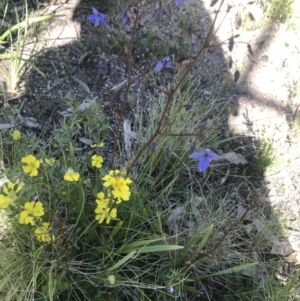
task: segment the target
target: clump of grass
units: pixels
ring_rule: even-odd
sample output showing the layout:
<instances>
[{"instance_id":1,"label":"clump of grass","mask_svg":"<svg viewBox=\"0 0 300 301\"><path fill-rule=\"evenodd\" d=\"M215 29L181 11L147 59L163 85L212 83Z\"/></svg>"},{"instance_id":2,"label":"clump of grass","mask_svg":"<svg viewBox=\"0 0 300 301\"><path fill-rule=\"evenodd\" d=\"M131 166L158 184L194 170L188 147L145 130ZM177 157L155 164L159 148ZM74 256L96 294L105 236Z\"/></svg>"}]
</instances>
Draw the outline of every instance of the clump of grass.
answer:
<instances>
[{"instance_id":1,"label":"clump of grass","mask_svg":"<svg viewBox=\"0 0 300 301\"><path fill-rule=\"evenodd\" d=\"M10 46L5 53L0 54L0 60L4 62L3 66L0 69L0 73L3 78L0 89L1 94L6 98L9 93L15 93L17 90L21 80L21 78L24 73L25 69L29 67L35 69L40 75L44 76L43 72L40 71L30 60L26 52L26 40L28 33L29 25L34 23L43 21L51 19L54 16L45 16L33 18L29 17L27 2L25 0L24 5L23 15L19 16L18 12L15 8L15 14L16 24L7 29L0 37L0 44L6 45L8 42ZM16 38L12 35L16 32Z\"/></svg>"},{"instance_id":2,"label":"clump of grass","mask_svg":"<svg viewBox=\"0 0 300 301\"><path fill-rule=\"evenodd\" d=\"M264 5L264 8L267 14L272 20L277 21L284 23L290 19L292 15L293 10L292 8L294 1L295 0L267 0Z\"/></svg>"}]
</instances>

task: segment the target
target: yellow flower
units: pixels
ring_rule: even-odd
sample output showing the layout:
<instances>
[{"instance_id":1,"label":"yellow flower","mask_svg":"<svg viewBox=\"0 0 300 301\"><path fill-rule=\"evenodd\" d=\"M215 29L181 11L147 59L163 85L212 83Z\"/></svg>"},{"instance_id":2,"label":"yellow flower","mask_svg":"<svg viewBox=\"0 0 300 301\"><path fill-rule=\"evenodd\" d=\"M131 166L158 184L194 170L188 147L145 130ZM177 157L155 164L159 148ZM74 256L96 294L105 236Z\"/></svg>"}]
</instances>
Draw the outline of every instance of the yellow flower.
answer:
<instances>
[{"instance_id":1,"label":"yellow flower","mask_svg":"<svg viewBox=\"0 0 300 301\"><path fill-rule=\"evenodd\" d=\"M128 185L132 183L132 181L128 178L123 177L122 175L125 175L125 171L120 172L119 170L114 170L116 171L110 171L109 175L107 175L101 179L105 181L103 185L106 187L111 187L112 189L112 193L114 197L121 199L125 201L128 201L131 193Z\"/></svg>"},{"instance_id":2,"label":"yellow flower","mask_svg":"<svg viewBox=\"0 0 300 301\"><path fill-rule=\"evenodd\" d=\"M43 204L40 202L30 201L32 202L26 202L24 206L24 210L20 213L19 219L19 223L22 224L29 224L34 225L35 223L35 219L40 217L44 215L44 211Z\"/></svg>"},{"instance_id":3,"label":"yellow flower","mask_svg":"<svg viewBox=\"0 0 300 301\"><path fill-rule=\"evenodd\" d=\"M117 209L115 208L112 209L108 207L109 208L103 209L104 208L99 209L102 211L100 213L96 215L95 219L98 220L99 224L101 224L106 218L106 223L109 224L111 219L111 218L115 218L117 214ZM95 211L99 208L97 207L98 208L94 211L97 213L99 213Z\"/></svg>"},{"instance_id":4,"label":"yellow flower","mask_svg":"<svg viewBox=\"0 0 300 301\"><path fill-rule=\"evenodd\" d=\"M38 174L38 168L40 167L40 163L33 155L29 155L27 156L22 158L21 162L26 164L28 165L22 166L24 172L29 174L30 177L37 176Z\"/></svg>"},{"instance_id":5,"label":"yellow flower","mask_svg":"<svg viewBox=\"0 0 300 301\"><path fill-rule=\"evenodd\" d=\"M21 132L17 130L14 130L12 136L13 140L16 140L14 141L21 139Z\"/></svg>"},{"instance_id":6,"label":"yellow flower","mask_svg":"<svg viewBox=\"0 0 300 301\"><path fill-rule=\"evenodd\" d=\"M111 209L108 205L109 205L109 199L107 198L105 198L105 196L103 192L101 192L97 194L97 198L96 200L97 204L97 208L95 210L96 215L95 218L99 223L100 225L106 218L106 223L109 224L111 219L111 218L115 218L117 214L117 209L115 208Z\"/></svg>"},{"instance_id":7,"label":"yellow flower","mask_svg":"<svg viewBox=\"0 0 300 301\"><path fill-rule=\"evenodd\" d=\"M78 181L80 177L80 174L77 172L73 172L75 171L71 168L68 168L68 169L65 175L64 176L64 180L67 181L73 182L74 181Z\"/></svg>"},{"instance_id":8,"label":"yellow flower","mask_svg":"<svg viewBox=\"0 0 300 301\"><path fill-rule=\"evenodd\" d=\"M24 186L20 184L15 184L11 182L7 182L9 183L6 183L3 189L3 191L5 195L8 199L9 204L14 205L15 205L14 203L18 197L17 194L22 188Z\"/></svg>"},{"instance_id":9,"label":"yellow flower","mask_svg":"<svg viewBox=\"0 0 300 301\"><path fill-rule=\"evenodd\" d=\"M0 194L0 208L3 209L7 209L9 205L10 202L9 201L8 197L2 194Z\"/></svg>"},{"instance_id":10,"label":"yellow flower","mask_svg":"<svg viewBox=\"0 0 300 301\"><path fill-rule=\"evenodd\" d=\"M41 226L37 226L37 227L34 232L35 235L38 240L42 242L49 242L55 240L55 236L50 234L49 232L51 231L50 227L50 223L44 222L43 222Z\"/></svg>"},{"instance_id":11,"label":"yellow flower","mask_svg":"<svg viewBox=\"0 0 300 301\"><path fill-rule=\"evenodd\" d=\"M103 161L103 157L95 154L96 155L94 155L91 157L92 161L92 166L97 168L101 168L102 166Z\"/></svg>"}]
</instances>

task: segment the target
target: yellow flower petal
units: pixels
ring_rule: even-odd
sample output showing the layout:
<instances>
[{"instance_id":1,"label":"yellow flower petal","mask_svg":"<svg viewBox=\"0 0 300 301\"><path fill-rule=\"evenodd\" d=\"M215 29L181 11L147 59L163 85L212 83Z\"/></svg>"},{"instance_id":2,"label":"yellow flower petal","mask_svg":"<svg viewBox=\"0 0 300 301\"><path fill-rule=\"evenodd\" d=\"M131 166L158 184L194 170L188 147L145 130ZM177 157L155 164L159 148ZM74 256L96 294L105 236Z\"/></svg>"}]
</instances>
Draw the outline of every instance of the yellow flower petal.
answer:
<instances>
[{"instance_id":1,"label":"yellow flower petal","mask_svg":"<svg viewBox=\"0 0 300 301\"><path fill-rule=\"evenodd\" d=\"M75 171L71 168L68 168L68 169L65 175L64 176L64 180L67 181L73 182L74 181L78 181L80 177L80 174L77 172L73 172Z\"/></svg>"}]
</instances>

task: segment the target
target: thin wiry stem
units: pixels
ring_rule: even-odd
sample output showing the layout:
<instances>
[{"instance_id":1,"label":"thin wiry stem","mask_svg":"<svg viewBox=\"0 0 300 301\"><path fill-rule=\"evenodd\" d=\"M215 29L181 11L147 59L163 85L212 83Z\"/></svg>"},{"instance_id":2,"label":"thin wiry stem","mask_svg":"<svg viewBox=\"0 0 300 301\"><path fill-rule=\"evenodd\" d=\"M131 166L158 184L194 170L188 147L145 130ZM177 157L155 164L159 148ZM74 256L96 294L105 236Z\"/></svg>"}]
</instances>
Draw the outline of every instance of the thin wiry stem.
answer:
<instances>
[{"instance_id":1,"label":"thin wiry stem","mask_svg":"<svg viewBox=\"0 0 300 301\"><path fill-rule=\"evenodd\" d=\"M131 40L130 46L128 50L128 54L127 61L128 62L127 67L128 68L127 85L124 100L122 106L120 115L118 120L117 121L116 135L114 141L113 151L112 156L110 167L112 169L114 162L116 151L117 144L120 132L120 128L124 113L125 107L127 102L130 89L131 75L132 55L132 51L135 39L138 22L140 7L140 0L138 2L138 3L135 16L135 21L132 35Z\"/></svg>"}]
</instances>

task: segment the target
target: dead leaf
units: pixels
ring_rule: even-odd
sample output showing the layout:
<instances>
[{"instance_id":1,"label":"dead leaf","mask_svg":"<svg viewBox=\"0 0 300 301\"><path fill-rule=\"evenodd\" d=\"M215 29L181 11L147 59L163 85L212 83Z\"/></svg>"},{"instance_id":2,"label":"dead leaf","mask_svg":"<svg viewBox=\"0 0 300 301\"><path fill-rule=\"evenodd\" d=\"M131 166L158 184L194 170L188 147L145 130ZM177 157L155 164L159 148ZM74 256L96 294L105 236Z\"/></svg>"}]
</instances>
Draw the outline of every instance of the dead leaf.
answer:
<instances>
[{"instance_id":1,"label":"dead leaf","mask_svg":"<svg viewBox=\"0 0 300 301\"><path fill-rule=\"evenodd\" d=\"M88 93L90 93L90 89L87 84L82 81L81 80L76 78L77 77L72 76L72 77L84 90Z\"/></svg>"},{"instance_id":2,"label":"dead leaf","mask_svg":"<svg viewBox=\"0 0 300 301\"><path fill-rule=\"evenodd\" d=\"M94 142L92 140L84 137L80 137L78 138L83 144L90 145Z\"/></svg>"},{"instance_id":3,"label":"dead leaf","mask_svg":"<svg viewBox=\"0 0 300 301\"><path fill-rule=\"evenodd\" d=\"M272 248L270 253L273 254L284 256L291 255L292 251L292 249L289 243L285 241L280 242L276 243L272 246Z\"/></svg>"},{"instance_id":4,"label":"dead leaf","mask_svg":"<svg viewBox=\"0 0 300 301\"><path fill-rule=\"evenodd\" d=\"M72 116L73 112L73 109L71 108L67 108L66 110L60 111L57 113L64 117L68 117Z\"/></svg>"},{"instance_id":5,"label":"dead leaf","mask_svg":"<svg viewBox=\"0 0 300 301\"><path fill-rule=\"evenodd\" d=\"M236 83L239 79L240 77L240 73L237 69L234 74L234 80Z\"/></svg>"},{"instance_id":6,"label":"dead leaf","mask_svg":"<svg viewBox=\"0 0 300 301\"><path fill-rule=\"evenodd\" d=\"M190 63L192 61L188 59L186 60L184 60L179 63L180 66L184 66Z\"/></svg>"},{"instance_id":7,"label":"dead leaf","mask_svg":"<svg viewBox=\"0 0 300 301\"><path fill-rule=\"evenodd\" d=\"M31 117L24 117L19 114L18 113L17 120L17 121L23 125L28 127L31 128L41 129L41 125L39 124L35 118Z\"/></svg>"},{"instance_id":8,"label":"dead leaf","mask_svg":"<svg viewBox=\"0 0 300 301\"><path fill-rule=\"evenodd\" d=\"M9 129L14 127L15 125L14 124L6 123L4 124L0 124L0 130Z\"/></svg>"},{"instance_id":9,"label":"dead leaf","mask_svg":"<svg viewBox=\"0 0 300 301\"><path fill-rule=\"evenodd\" d=\"M218 1L219 0L212 0L210 6L211 7L215 5Z\"/></svg>"},{"instance_id":10,"label":"dead leaf","mask_svg":"<svg viewBox=\"0 0 300 301\"><path fill-rule=\"evenodd\" d=\"M124 119L123 123L124 135L124 140L126 153L129 158L131 155L132 143L132 139L135 139L136 141L137 134L131 130L131 123L129 120L125 119Z\"/></svg>"},{"instance_id":11,"label":"dead leaf","mask_svg":"<svg viewBox=\"0 0 300 301\"><path fill-rule=\"evenodd\" d=\"M233 62L232 57L230 57L229 62L228 64L230 69L232 68Z\"/></svg>"},{"instance_id":12,"label":"dead leaf","mask_svg":"<svg viewBox=\"0 0 300 301\"><path fill-rule=\"evenodd\" d=\"M153 14L151 13L149 13L141 17L140 22L139 20L139 25L142 26L144 26L146 22L151 21L149 20L153 19Z\"/></svg>"},{"instance_id":13,"label":"dead leaf","mask_svg":"<svg viewBox=\"0 0 300 301\"><path fill-rule=\"evenodd\" d=\"M229 40L229 51L231 52L233 50L234 44L234 39L232 36Z\"/></svg>"},{"instance_id":14,"label":"dead leaf","mask_svg":"<svg viewBox=\"0 0 300 301\"><path fill-rule=\"evenodd\" d=\"M87 99L83 100L83 102L78 106L78 110L81 111L83 111L96 104L96 98L92 98L94 99Z\"/></svg>"},{"instance_id":15,"label":"dead leaf","mask_svg":"<svg viewBox=\"0 0 300 301\"><path fill-rule=\"evenodd\" d=\"M79 66L80 65L84 59L85 58L91 53L89 52L85 52L85 53L81 55L78 61Z\"/></svg>"},{"instance_id":16,"label":"dead leaf","mask_svg":"<svg viewBox=\"0 0 300 301\"><path fill-rule=\"evenodd\" d=\"M299 265L300 263L300 252L295 252L289 255L290 256L285 257L285 260L291 263L293 263L297 265Z\"/></svg>"},{"instance_id":17,"label":"dead leaf","mask_svg":"<svg viewBox=\"0 0 300 301\"><path fill-rule=\"evenodd\" d=\"M242 155L238 153L233 152L230 152L226 153L222 156L226 159L231 163L236 164L247 164L248 162L243 155Z\"/></svg>"},{"instance_id":18,"label":"dead leaf","mask_svg":"<svg viewBox=\"0 0 300 301\"><path fill-rule=\"evenodd\" d=\"M228 178L230 169L228 168L225 175L221 180L220 183L221 185L224 184L227 179Z\"/></svg>"}]
</instances>

